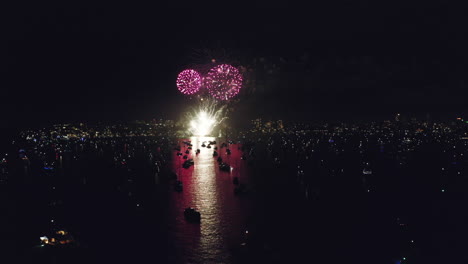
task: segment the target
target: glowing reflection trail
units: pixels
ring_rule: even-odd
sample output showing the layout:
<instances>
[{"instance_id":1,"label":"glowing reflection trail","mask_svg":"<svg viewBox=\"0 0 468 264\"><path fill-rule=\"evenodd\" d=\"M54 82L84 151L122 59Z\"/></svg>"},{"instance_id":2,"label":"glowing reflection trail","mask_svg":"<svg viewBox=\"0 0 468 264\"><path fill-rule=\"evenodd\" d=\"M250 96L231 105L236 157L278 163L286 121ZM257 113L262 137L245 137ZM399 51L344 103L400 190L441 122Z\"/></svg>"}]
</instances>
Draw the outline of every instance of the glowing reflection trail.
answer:
<instances>
[{"instance_id":1,"label":"glowing reflection trail","mask_svg":"<svg viewBox=\"0 0 468 264\"><path fill-rule=\"evenodd\" d=\"M207 143L217 139L212 137L191 137L191 142L193 146L188 158L193 158L195 165L187 169L181 169L179 178L183 183L183 189L181 193L171 192L171 205L170 212L172 221L169 225L170 229L169 235L175 251L173 262L178 263L233 263L232 249L240 245L245 231L247 219L252 206L247 196L243 197L234 195L233 177L238 175L241 182L249 184L246 168L240 158L242 154L237 145L232 145L232 153L229 158L225 148L220 149L221 142L217 142L218 151L223 159L232 161L235 168L230 172L219 171L217 160L213 156L213 148L209 149L201 146L203 142ZM182 211L187 207L192 207L201 213L201 224L196 224L185 221ZM183 158L173 153L173 167L175 172L179 171L179 158L183 164ZM180 150L184 153L186 149L182 143ZM197 148L201 150L199 155L194 154ZM241 169L245 173L240 173Z\"/></svg>"}]
</instances>

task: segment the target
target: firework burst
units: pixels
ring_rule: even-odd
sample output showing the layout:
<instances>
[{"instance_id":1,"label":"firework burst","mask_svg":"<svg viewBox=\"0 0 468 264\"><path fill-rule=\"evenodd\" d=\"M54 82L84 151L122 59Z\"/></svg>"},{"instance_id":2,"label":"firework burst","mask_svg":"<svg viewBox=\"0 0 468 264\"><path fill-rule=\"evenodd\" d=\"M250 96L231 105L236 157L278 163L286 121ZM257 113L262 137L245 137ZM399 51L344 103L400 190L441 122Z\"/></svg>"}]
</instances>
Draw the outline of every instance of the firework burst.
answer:
<instances>
[{"instance_id":1,"label":"firework burst","mask_svg":"<svg viewBox=\"0 0 468 264\"><path fill-rule=\"evenodd\" d=\"M242 76L238 69L228 64L221 64L214 67L210 70L205 78L204 85L209 90L210 95L219 100L228 100L237 95L239 92L242 86L243 77Z\"/></svg>"},{"instance_id":2,"label":"firework burst","mask_svg":"<svg viewBox=\"0 0 468 264\"><path fill-rule=\"evenodd\" d=\"M188 114L189 126L188 131L194 136L208 136L212 133L214 128L223 122L226 118L225 114L226 110L226 105L220 105L213 100L206 100L199 104L198 108Z\"/></svg>"},{"instance_id":3,"label":"firework burst","mask_svg":"<svg viewBox=\"0 0 468 264\"><path fill-rule=\"evenodd\" d=\"M198 72L192 69L187 69L181 72L180 72L176 81L176 83L178 90L182 93L187 95L191 95L197 93L200 89L202 85L202 78Z\"/></svg>"}]
</instances>

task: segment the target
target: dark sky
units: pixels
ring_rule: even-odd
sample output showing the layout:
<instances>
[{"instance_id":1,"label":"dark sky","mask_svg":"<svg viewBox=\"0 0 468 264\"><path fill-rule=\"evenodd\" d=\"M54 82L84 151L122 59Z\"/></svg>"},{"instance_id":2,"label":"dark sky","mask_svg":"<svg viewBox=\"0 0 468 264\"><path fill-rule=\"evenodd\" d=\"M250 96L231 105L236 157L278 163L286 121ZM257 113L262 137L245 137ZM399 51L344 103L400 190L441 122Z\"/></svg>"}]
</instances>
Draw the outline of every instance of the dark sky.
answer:
<instances>
[{"instance_id":1,"label":"dark sky","mask_svg":"<svg viewBox=\"0 0 468 264\"><path fill-rule=\"evenodd\" d=\"M269 109L271 115L288 113L292 116L306 116L332 112L336 115L361 115L369 111L386 115L400 110L410 112L445 112L461 114L468 110L464 101L468 94L466 87L466 33L461 12L439 5L414 8L405 8L382 6L352 7L345 5L335 7L262 9L248 8L227 11L223 10L165 9L127 6L108 8L94 6L68 7L34 7L11 9L4 17L0 58L2 77L2 97L1 107L4 124L13 125L61 121L111 120L162 117L176 118L186 99L177 92L175 82L176 75L184 66L192 63L194 51L202 49L225 49L232 56L248 64L255 57L265 57L272 61L282 58L288 60L276 77L275 90L260 95L253 93L238 103L240 109L263 112L258 109ZM258 107L242 105L243 101Z\"/></svg>"}]
</instances>

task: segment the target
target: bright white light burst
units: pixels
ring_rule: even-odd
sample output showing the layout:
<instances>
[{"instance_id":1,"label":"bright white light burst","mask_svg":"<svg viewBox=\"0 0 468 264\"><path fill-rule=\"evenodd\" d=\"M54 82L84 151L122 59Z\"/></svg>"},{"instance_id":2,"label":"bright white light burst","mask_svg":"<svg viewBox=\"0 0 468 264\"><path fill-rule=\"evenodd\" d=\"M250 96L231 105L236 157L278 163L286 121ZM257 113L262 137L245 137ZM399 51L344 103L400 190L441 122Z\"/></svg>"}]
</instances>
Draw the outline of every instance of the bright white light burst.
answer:
<instances>
[{"instance_id":1,"label":"bright white light burst","mask_svg":"<svg viewBox=\"0 0 468 264\"><path fill-rule=\"evenodd\" d=\"M214 123L215 125L215 120L205 112L201 111L202 112L199 112L195 120L192 120L190 123L192 131L195 136L204 136L210 134L213 128Z\"/></svg>"},{"instance_id":2,"label":"bright white light burst","mask_svg":"<svg viewBox=\"0 0 468 264\"><path fill-rule=\"evenodd\" d=\"M194 136L208 136L212 133L213 129L225 119L223 115L225 107L219 107L218 109L216 102L210 100L206 101L200 105L198 110L188 116L190 121L189 132Z\"/></svg>"}]
</instances>

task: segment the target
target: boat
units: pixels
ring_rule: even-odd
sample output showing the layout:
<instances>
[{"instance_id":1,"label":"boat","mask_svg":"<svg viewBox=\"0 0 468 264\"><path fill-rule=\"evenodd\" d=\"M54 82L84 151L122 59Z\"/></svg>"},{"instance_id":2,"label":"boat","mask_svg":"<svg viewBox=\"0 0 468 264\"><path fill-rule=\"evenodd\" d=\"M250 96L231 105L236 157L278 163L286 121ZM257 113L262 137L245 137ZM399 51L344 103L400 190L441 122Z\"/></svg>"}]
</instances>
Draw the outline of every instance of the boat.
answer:
<instances>
[{"instance_id":1,"label":"boat","mask_svg":"<svg viewBox=\"0 0 468 264\"><path fill-rule=\"evenodd\" d=\"M193 159L189 159L185 161L182 166L183 166L183 168L187 169L191 166L194 165Z\"/></svg>"},{"instance_id":2,"label":"boat","mask_svg":"<svg viewBox=\"0 0 468 264\"><path fill-rule=\"evenodd\" d=\"M211 148L211 145L207 145L207 148Z\"/></svg>"},{"instance_id":3,"label":"boat","mask_svg":"<svg viewBox=\"0 0 468 264\"><path fill-rule=\"evenodd\" d=\"M181 181L179 180L177 180L174 184L174 190L178 192L181 192L183 190L183 186Z\"/></svg>"},{"instance_id":4,"label":"boat","mask_svg":"<svg viewBox=\"0 0 468 264\"><path fill-rule=\"evenodd\" d=\"M230 155L231 154L231 150L230 149L226 149L226 154Z\"/></svg>"},{"instance_id":5,"label":"boat","mask_svg":"<svg viewBox=\"0 0 468 264\"><path fill-rule=\"evenodd\" d=\"M202 143L201 147L206 147L205 143Z\"/></svg>"},{"instance_id":6,"label":"boat","mask_svg":"<svg viewBox=\"0 0 468 264\"><path fill-rule=\"evenodd\" d=\"M199 212L194 209L190 207L189 207L184 210L184 216L187 221L192 222L200 222L201 218L201 216L200 212Z\"/></svg>"},{"instance_id":7,"label":"boat","mask_svg":"<svg viewBox=\"0 0 468 264\"><path fill-rule=\"evenodd\" d=\"M184 154L183 159L187 159L188 157L189 156L185 155Z\"/></svg>"},{"instance_id":8,"label":"boat","mask_svg":"<svg viewBox=\"0 0 468 264\"><path fill-rule=\"evenodd\" d=\"M220 170L228 172L232 169L231 168L229 164L221 162L219 166Z\"/></svg>"},{"instance_id":9,"label":"boat","mask_svg":"<svg viewBox=\"0 0 468 264\"><path fill-rule=\"evenodd\" d=\"M217 159L217 162L220 163L224 160L219 156Z\"/></svg>"},{"instance_id":10,"label":"boat","mask_svg":"<svg viewBox=\"0 0 468 264\"><path fill-rule=\"evenodd\" d=\"M185 154L189 154L189 150L187 150L186 149Z\"/></svg>"},{"instance_id":11,"label":"boat","mask_svg":"<svg viewBox=\"0 0 468 264\"><path fill-rule=\"evenodd\" d=\"M217 151L214 151L213 153L213 157L219 156L218 155Z\"/></svg>"},{"instance_id":12,"label":"boat","mask_svg":"<svg viewBox=\"0 0 468 264\"><path fill-rule=\"evenodd\" d=\"M63 229L53 229L45 235L41 236L40 237L40 246L43 247L76 247L79 245L78 244L73 237L67 230Z\"/></svg>"}]
</instances>

